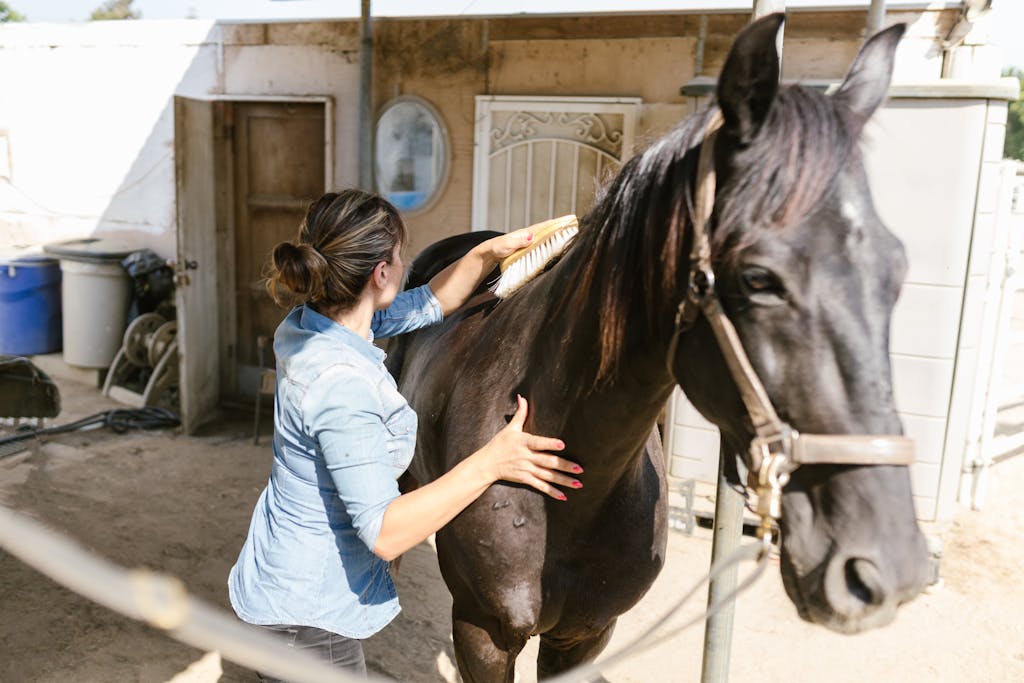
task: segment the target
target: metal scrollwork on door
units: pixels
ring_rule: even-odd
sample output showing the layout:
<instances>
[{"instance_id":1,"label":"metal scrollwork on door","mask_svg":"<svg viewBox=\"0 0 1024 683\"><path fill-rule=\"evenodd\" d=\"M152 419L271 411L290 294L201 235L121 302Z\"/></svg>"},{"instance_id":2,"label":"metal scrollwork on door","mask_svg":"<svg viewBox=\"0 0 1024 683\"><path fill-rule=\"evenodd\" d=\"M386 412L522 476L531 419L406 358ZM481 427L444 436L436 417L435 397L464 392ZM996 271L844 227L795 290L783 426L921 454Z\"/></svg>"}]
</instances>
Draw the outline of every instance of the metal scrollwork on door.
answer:
<instances>
[{"instance_id":1,"label":"metal scrollwork on door","mask_svg":"<svg viewBox=\"0 0 1024 683\"><path fill-rule=\"evenodd\" d=\"M493 154L508 146L533 139L548 139L557 138L576 139L617 158L622 155L623 131L615 129L598 115L591 113L557 112L539 112L520 111L511 113L503 123L491 129L490 134L491 144L490 153Z\"/></svg>"},{"instance_id":2,"label":"metal scrollwork on door","mask_svg":"<svg viewBox=\"0 0 1024 683\"><path fill-rule=\"evenodd\" d=\"M591 207L601 185L616 173L632 152L634 129L641 102L639 98L478 96L475 131L473 227L510 230L560 215L585 213Z\"/></svg>"}]
</instances>

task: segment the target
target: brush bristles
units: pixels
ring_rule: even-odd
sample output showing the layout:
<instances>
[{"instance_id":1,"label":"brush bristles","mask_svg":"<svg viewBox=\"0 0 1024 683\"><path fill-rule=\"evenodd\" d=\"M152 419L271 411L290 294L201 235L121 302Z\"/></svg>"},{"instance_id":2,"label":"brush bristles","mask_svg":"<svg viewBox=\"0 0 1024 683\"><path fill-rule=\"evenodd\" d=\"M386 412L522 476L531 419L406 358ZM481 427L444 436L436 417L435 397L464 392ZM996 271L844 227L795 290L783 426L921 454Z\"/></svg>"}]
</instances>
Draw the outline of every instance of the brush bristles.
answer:
<instances>
[{"instance_id":1,"label":"brush bristles","mask_svg":"<svg viewBox=\"0 0 1024 683\"><path fill-rule=\"evenodd\" d=\"M561 254L571 242L578 232L578 226L574 224L554 232L538 244L534 245L519 258L508 265L492 290L498 298L506 298L526 284L544 270L548 263Z\"/></svg>"}]
</instances>

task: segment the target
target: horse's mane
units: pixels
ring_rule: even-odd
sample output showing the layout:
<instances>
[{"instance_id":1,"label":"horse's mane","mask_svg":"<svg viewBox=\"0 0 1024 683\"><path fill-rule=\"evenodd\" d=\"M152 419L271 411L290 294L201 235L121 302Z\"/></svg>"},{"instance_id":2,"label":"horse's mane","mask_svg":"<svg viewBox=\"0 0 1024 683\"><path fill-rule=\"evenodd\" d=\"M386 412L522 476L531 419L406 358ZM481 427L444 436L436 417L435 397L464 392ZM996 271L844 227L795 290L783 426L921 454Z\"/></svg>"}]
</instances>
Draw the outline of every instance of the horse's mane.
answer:
<instances>
[{"instance_id":1,"label":"horse's mane","mask_svg":"<svg viewBox=\"0 0 1024 683\"><path fill-rule=\"evenodd\" d=\"M610 379L616 369L630 320L647 320L647 335L658 334L667 294L681 293L690 244L688 226L692 224L697 160L708 122L718 106L713 103L687 119L641 153L634 156L602 191L593 209L581 220L581 230L572 249L581 264L570 276L555 310L580 311L595 289L599 306L599 359L594 384ZM855 151L855 140L848 130L839 104L817 91L798 86L782 87L756 137L736 151L725 184L720 183L710 230L714 262L726 262L757 237L758 229L781 229L810 212L831 190L837 175Z\"/></svg>"}]
</instances>

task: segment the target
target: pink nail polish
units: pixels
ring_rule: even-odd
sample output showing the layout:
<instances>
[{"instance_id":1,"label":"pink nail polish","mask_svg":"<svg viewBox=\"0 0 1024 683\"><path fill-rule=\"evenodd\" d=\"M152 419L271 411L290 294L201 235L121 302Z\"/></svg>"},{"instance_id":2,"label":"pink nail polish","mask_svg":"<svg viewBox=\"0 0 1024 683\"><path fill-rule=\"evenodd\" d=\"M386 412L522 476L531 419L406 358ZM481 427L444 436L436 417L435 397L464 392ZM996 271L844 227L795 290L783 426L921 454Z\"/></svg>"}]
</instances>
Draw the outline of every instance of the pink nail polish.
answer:
<instances>
[{"instance_id":1,"label":"pink nail polish","mask_svg":"<svg viewBox=\"0 0 1024 683\"><path fill-rule=\"evenodd\" d=\"M583 472L583 468L578 465L574 465L572 468L572 472L577 473L581 473Z\"/></svg>"},{"instance_id":2,"label":"pink nail polish","mask_svg":"<svg viewBox=\"0 0 1024 683\"><path fill-rule=\"evenodd\" d=\"M565 448L565 443L561 441L558 441L557 444L557 448L560 450L564 450Z\"/></svg>"},{"instance_id":3,"label":"pink nail polish","mask_svg":"<svg viewBox=\"0 0 1024 683\"><path fill-rule=\"evenodd\" d=\"M577 481L573 481L571 484L572 487L577 489L582 488L583 484L581 482Z\"/></svg>"},{"instance_id":4,"label":"pink nail polish","mask_svg":"<svg viewBox=\"0 0 1024 683\"><path fill-rule=\"evenodd\" d=\"M563 493L559 493L557 497L558 497L558 499L562 501L566 501L567 499L566 495Z\"/></svg>"}]
</instances>

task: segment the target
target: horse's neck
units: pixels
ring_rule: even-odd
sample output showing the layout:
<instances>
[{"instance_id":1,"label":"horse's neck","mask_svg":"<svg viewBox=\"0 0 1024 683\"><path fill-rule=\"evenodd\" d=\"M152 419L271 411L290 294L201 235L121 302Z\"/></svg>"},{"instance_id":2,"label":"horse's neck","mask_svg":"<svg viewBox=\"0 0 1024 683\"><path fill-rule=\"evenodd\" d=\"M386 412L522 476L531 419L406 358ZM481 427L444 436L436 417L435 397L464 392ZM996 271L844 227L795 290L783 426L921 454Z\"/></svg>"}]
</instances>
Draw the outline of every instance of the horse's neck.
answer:
<instances>
[{"instance_id":1,"label":"horse's neck","mask_svg":"<svg viewBox=\"0 0 1024 683\"><path fill-rule=\"evenodd\" d=\"M587 297L583 306L572 311L555 303L564 293L561 289L570 269L577 266L583 255L571 253L560 266L565 272L552 271L536 295L549 307L543 328L538 330L534 343L535 349L531 364L545 364L561 384L558 389L565 404L568 423L564 427L583 437L596 449L628 459L640 451L665 404L674 384L666 362L667 341L645 335L627 334L615 364L614 372L594 386L594 372L599 352L597 343L601 305L595 294Z\"/></svg>"}]
</instances>

